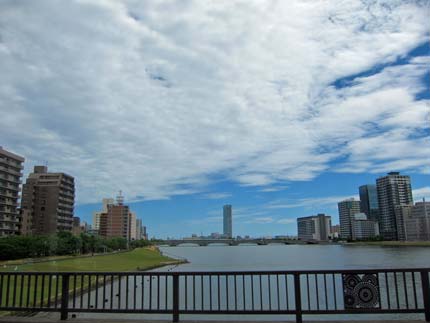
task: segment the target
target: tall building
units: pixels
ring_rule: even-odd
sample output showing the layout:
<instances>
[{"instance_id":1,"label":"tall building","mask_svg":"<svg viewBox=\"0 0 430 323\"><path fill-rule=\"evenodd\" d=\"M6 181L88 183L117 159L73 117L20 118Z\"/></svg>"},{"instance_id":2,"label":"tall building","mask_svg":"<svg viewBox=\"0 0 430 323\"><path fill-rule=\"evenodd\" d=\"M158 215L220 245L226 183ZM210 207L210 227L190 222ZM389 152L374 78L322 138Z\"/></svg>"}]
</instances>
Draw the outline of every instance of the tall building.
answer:
<instances>
[{"instance_id":1,"label":"tall building","mask_svg":"<svg viewBox=\"0 0 430 323\"><path fill-rule=\"evenodd\" d=\"M368 220L374 221L378 221L379 208L378 203L377 189L375 184L366 184L368 185L363 185L359 187L360 205L360 211L366 214Z\"/></svg>"},{"instance_id":2,"label":"tall building","mask_svg":"<svg viewBox=\"0 0 430 323\"><path fill-rule=\"evenodd\" d=\"M82 233L86 232L85 231L85 227L82 223L81 225L80 218L78 217L73 217L72 228L72 234L78 236Z\"/></svg>"},{"instance_id":3,"label":"tall building","mask_svg":"<svg viewBox=\"0 0 430 323\"><path fill-rule=\"evenodd\" d=\"M124 204L124 199L121 193L118 195L116 203L111 203L110 199L107 204L106 202L107 208L106 212L100 212L99 221L99 235L107 238L120 237L124 238L128 241L135 239L136 233L136 215L130 211L129 206Z\"/></svg>"},{"instance_id":4,"label":"tall building","mask_svg":"<svg viewBox=\"0 0 430 323\"><path fill-rule=\"evenodd\" d=\"M411 218L412 214L413 206L412 204L400 204L402 205L398 205L394 206L394 212L396 220L397 234L397 240L402 241L406 241L406 228L405 223L407 219Z\"/></svg>"},{"instance_id":5,"label":"tall building","mask_svg":"<svg viewBox=\"0 0 430 323\"><path fill-rule=\"evenodd\" d=\"M143 238L144 240L148 240L148 238L147 227L145 226L142 227L143 234Z\"/></svg>"},{"instance_id":6,"label":"tall building","mask_svg":"<svg viewBox=\"0 0 430 323\"><path fill-rule=\"evenodd\" d=\"M93 230L97 230L98 232L100 225L100 218L101 214L106 213L107 213L109 203L110 204L114 204L114 199L112 198L103 198L102 203L102 211L96 212L93 213Z\"/></svg>"},{"instance_id":7,"label":"tall building","mask_svg":"<svg viewBox=\"0 0 430 323\"><path fill-rule=\"evenodd\" d=\"M301 240L305 240L328 241L331 231L331 217L324 214L317 214L319 215L305 217L297 218L298 234L298 238Z\"/></svg>"},{"instance_id":8,"label":"tall building","mask_svg":"<svg viewBox=\"0 0 430 323\"><path fill-rule=\"evenodd\" d=\"M385 240L398 240L398 231L402 231L402 223L396 223L395 207L401 205L408 205L413 204L413 201L410 176L402 175L398 172L390 172L385 176L378 178L376 182L379 208L379 225L380 233Z\"/></svg>"},{"instance_id":9,"label":"tall building","mask_svg":"<svg viewBox=\"0 0 430 323\"><path fill-rule=\"evenodd\" d=\"M3 236L19 234L20 220L20 214L18 208L18 203L21 180L24 160L24 158L5 150L0 145L0 237Z\"/></svg>"},{"instance_id":10,"label":"tall building","mask_svg":"<svg viewBox=\"0 0 430 323\"><path fill-rule=\"evenodd\" d=\"M403 224L403 230L398 231L399 240L410 241L430 241L430 202L418 202L413 205L401 205L395 207L396 221L400 220Z\"/></svg>"},{"instance_id":11,"label":"tall building","mask_svg":"<svg viewBox=\"0 0 430 323\"><path fill-rule=\"evenodd\" d=\"M223 208L223 234L225 238L232 238L232 205L224 205Z\"/></svg>"},{"instance_id":12,"label":"tall building","mask_svg":"<svg viewBox=\"0 0 430 323\"><path fill-rule=\"evenodd\" d=\"M356 213L360 213L360 201L358 201L353 198L338 202L338 207L340 227L340 234L341 238L346 239L352 239L352 222Z\"/></svg>"},{"instance_id":13,"label":"tall building","mask_svg":"<svg viewBox=\"0 0 430 323\"><path fill-rule=\"evenodd\" d=\"M62 231L71 231L73 222L75 189L73 177L64 173L49 173L47 166L34 166L34 172L29 175L23 187L21 206L23 214L26 214L28 223L32 223L30 232L37 235L46 234L53 234Z\"/></svg>"},{"instance_id":14,"label":"tall building","mask_svg":"<svg viewBox=\"0 0 430 323\"><path fill-rule=\"evenodd\" d=\"M143 233L142 220L140 219L136 219L136 240L140 240L143 239Z\"/></svg>"},{"instance_id":15,"label":"tall building","mask_svg":"<svg viewBox=\"0 0 430 323\"><path fill-rule=\"evenodd\" d=\"M377 221L369 220L365 213L356 213L352 222L352 240L365 240L379 236L379 229Z\"/></svg>"},{"instance_id":16,"label":"tall building","mask_svg":"<svg viewBox=\"0 0 430 323\"><path fill-rule=\"evenodd\" d=\"M136 228L137 230L137 225L136 220L137 222L136 215L134 212L130 212L129 217L129 240L136 240L137 238L136 234L137 234Z\"/></svg>"}]
</instances>

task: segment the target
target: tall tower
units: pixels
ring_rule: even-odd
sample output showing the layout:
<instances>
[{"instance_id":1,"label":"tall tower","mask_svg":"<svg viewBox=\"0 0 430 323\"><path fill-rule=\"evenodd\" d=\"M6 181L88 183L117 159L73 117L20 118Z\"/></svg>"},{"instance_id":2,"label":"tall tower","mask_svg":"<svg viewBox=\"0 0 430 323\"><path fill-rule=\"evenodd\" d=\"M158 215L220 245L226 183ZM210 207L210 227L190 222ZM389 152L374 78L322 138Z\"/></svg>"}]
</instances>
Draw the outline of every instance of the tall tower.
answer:
<instances>
[{"instance_id":1,"label":"tall tower","mask_svg":"<svg viewBox=\"0 0 430 323\"><path fill-rule=\"evenodd\" d=\"M29 175L23 187L23 192L21 204L23 214L27 214L30 218L28 219L31 224L31 230L27 233L40 234L52 234L61 231L71 231L73 222L75 190L74 179L72 176L62 173L54 173L48 172L47 166L34 166L34 172Z\"/></svg>"},{"instance_id":2,"label":"tall tower","mask_svg":"<svg viewBox=\"0 0 430 323\"><path fill-rule=\"evenodd\" d=\"M355 214L360 213L360 202L353 198L338 202L338 207L340 226L340 234L341 238L346 239L352 239L352 222L354 219Z\"/></svg>"},{"instance_id":3,"label":"tall tower","mask_svg":"<svg viewBox=\"0 0 430 323\"><path fill-rule=\"evenodd\" d=\"M223 208L223 233L224 237L232 239L232 205L224 205Z\"/></svg>"},{"instance_id":4,"label":"tall tower","mask_svg":"<svg viewBox=\"0 0 430 323\"><path fill-rule=\"evenodd\" d=\"M0 146L0 236L14 235L19 233L19 213L17 209L19 194L24 158L7 151Z\"/></svg>"},{"instance_id":5,"label":"tall tower","mask_svg":"<svg viewBox=\"0 0 430 323\"><path fill-rule=\"evenodd\" d=\"M404 229L402 228L403 222L396 220L395 209L396 206L413 204L412 190L411 185L410 177L406 175L402 175L398 172L390 172L385 176L378 178L376 182L379 208L379 219L380 233L385 240L398 240L399 238L398 232L402 232Z\"/></svg>"},{"instance_id":6,"label":"tall tower","mask_svg":"<svg viewBox=\"0 0 430 323\"><path fill-rule=\"evenodd\" d=\"M363 185L359 187L360 204L360 212L367 214L367 220L378 221L379 208L378 201L376 185L374 184L366 184L368 185Z\"/></svg>"}]
</instances>

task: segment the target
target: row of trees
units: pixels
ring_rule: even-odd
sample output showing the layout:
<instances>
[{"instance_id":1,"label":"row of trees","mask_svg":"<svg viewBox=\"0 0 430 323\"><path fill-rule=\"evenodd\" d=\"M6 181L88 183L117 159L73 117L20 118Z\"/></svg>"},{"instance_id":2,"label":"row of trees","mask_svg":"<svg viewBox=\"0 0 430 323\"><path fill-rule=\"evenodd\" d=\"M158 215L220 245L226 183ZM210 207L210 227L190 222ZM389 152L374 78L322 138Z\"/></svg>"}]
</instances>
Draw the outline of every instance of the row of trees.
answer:
<instances>
[{"instance_id":1,"label":"row of trees","mask_svg":"<svg viewBox=\"0 0 430 323\"><path fill-rule=\"evenodd\" d=\"M25 258L31 258L60 255L72 255L94 253L105 252L145 246L151 243L143 240L133 241L128 244L126 239L122 238L116 238L106 239L95 235L91 235L83 233L79 236L75 236L70 232L63 231L55 235L43 236L13 236L5 237L0 239L0 260L9 260Z\"/></svg>"}]
</instances>

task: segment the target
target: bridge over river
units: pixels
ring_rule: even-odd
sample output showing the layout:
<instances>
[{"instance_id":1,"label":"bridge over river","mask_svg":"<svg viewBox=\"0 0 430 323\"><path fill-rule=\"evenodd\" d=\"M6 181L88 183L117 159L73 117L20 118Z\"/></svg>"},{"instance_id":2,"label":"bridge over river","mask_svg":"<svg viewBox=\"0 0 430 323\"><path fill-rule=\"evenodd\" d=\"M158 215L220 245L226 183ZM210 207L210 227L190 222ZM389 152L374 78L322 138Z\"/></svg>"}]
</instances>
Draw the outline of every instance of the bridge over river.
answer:
<instances>
[{"instance_id":1,"label":"bridge over river","mask_svg":"<svg viewBox=\"0 0 430 323\"><path fill-rule=\"evenodd\" d=\"M207 246L213 244L222 244L232 246L236 246L242 244L269 245L270 244L282 244L286 245L291 244L313 244L317 242L313 241L306 241L290 239L237 239L197 239L179 239L165 240L158 243L158 245L162 245L175 246L186 244L193 244L201 246Z\"/></svg>"}]
</instances>

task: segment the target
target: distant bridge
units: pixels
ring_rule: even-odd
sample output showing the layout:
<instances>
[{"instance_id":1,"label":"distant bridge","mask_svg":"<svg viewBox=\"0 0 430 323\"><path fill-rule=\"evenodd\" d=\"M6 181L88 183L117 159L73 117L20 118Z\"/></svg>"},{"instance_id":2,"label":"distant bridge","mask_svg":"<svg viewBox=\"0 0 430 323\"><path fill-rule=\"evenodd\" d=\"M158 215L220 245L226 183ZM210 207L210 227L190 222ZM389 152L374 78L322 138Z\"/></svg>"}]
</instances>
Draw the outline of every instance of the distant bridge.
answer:
<instances>
[{"instance_id":1,"label":"distant bridge","mask_svg":"<svg viewBox=\"0 0 430 323\"><path fill-rule=\"evenodd\" d=\"M176 246L184 244L193 244L201 246L207 246L213 244L222 244L231 246L235 246L243 244L254 244L258 245L279 244L289 245L290 244L306 244L317 243L314 241L307 241L287 239L234 239L174 239L170 240L159 241L158 245Z\"/></svg>"}]
</instances>

